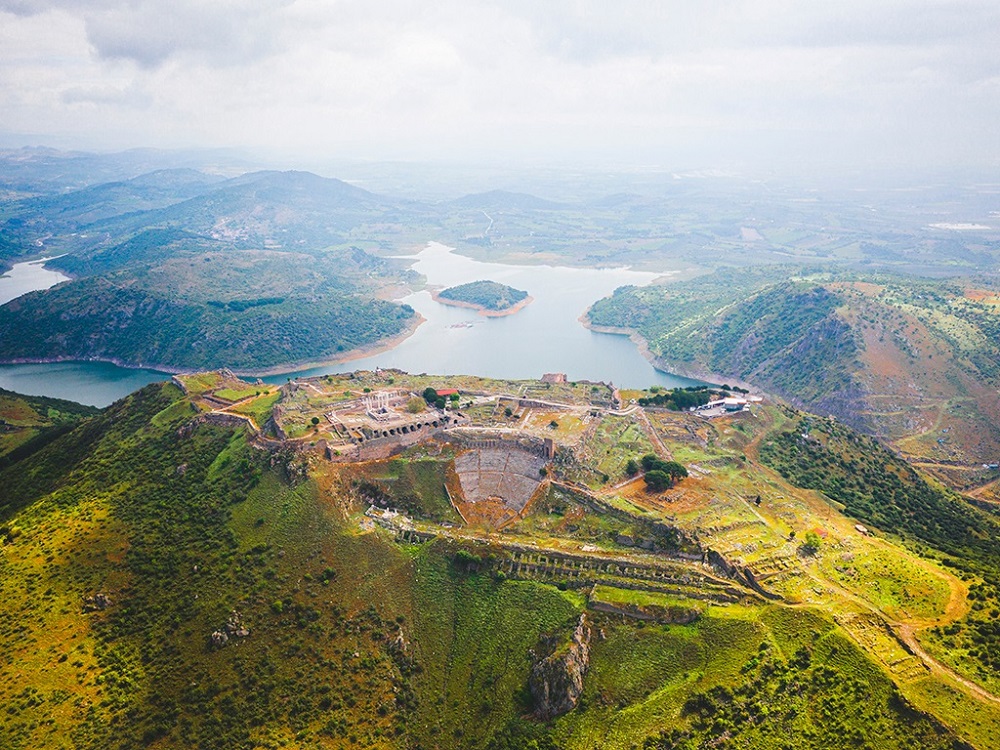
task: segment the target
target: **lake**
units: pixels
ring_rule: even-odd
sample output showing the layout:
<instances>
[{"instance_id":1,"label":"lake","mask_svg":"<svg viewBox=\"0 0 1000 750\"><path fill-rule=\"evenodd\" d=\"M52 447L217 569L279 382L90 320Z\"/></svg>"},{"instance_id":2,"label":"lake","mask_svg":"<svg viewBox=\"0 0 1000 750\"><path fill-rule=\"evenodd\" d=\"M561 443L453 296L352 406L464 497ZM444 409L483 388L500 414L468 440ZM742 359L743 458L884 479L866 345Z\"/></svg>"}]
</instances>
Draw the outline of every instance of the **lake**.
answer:
<instances>
[{"instance_id":1,"label":"lake","mask_svg":"<svg viewBox=\"0 0 1000 750\"><path fill-rule=\"evenodd\" d=\"M647 285L659 275L627 269L587 269L552 266L526 266L480 262L458 254L443 244L432 242L411 258L412 268L426 277L430 285L446 287L486 278L527 291L535 300L514 315L490 318L471 310L437 303L426 290L401 298L426 319L414 334L389 351L354 360L263 378L270 383L283 383L289 378L379 368L398 368L412 373L467 374L507 378L537 378L546 372L563 372L572 380L608 381L623 387L682 386L696 382L656 370L627 337L590 331L578 319L591 304L624 284ZM75 362L47 364L0 365L0 387L19 392L60 397L102 407L146 384L169 376L150 370L130 370L107 363ZM66 277L41 268L40 261L15 266L22 294L27 292L31 274L47 288ZM39 270L60 278L38 275Z\"/></svg>"},{"instance_id":2,"label":"lake","mask_svg":"<svg viewBox=\"0 0 1000 750\"><path fill-rule=\"evenodd\" d=\"M13 264L12 269L0 278L0 305L4 304L31 291L46 289L70 278L59 272L45 268L44 263L53 258L42 258L37 260Z\"/></svg>"},{"instance_id":3,"label":"lake","mask_svg":"<svg viewBox=\"0 0 1000 750\"><path fill-rule=\"evenodd\" d=\"M432 242L413 258L412 269L424 275L432 286L447 287L487 278L528 292L535 300L517 313L502 317L484 317L474 310L446 305L435 301L427 290L400 298L427 319L416 332L392 350L360 359L263 379L277 384L295 376L313 376L360 369L397 368L413 373L468 374L517 379L539 377L546 372L563 372L572 380L608 381L620 386L634 387L690 385L692 381L655 370L626 336L593 332L579 322L580 315L595 301L628 284L640 286L649 284L661 274L623 269L590 269L553 266L527 266L481 262L458 254L443 244Z\"/></svg>"}]
</instances>

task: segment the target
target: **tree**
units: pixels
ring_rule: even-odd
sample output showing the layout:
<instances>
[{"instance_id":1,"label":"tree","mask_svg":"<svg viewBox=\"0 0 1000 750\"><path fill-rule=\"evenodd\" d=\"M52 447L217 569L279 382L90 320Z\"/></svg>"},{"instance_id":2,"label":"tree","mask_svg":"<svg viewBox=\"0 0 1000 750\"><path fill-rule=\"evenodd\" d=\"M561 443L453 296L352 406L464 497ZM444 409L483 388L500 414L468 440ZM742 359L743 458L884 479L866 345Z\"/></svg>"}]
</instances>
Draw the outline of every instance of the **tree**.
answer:
<instances>
[{"instance_id":1,"label":"tree","mask_svg":"<svg viewBox=\"0 0 1000 750\"><path fill-rule=\"evenodd\" d=\"M805 540L802 546L802 551L807 554L814 555L818 552L821 544L821 539L818 533L814 531L808 531L805 536Z\"/></svg>"},{"instance_id":2,"label":"tree","mask_svg":"<svg viewBox=\"0 0 1000 750\"><path fill-rule=\"evenodd\" d=\"M639 464L634 458L630 458L627 462L625 466L625 474L630 477L634 477L638 473L639 469Z\"/></svg>"},{"instance_id":3,"label":"tree","mask_svg":"<svg viewBox=\"0 0 1000 750\"><path fill-rule=\"evenodd\" d=\"M454 394L450 394L449 398L453 405L457 405L460 399L460 395L457 393L452 393Z\"/></svg>"},{"instance_id":4,"label":"tree","mask_svg":"<svg viewBox=\"0 0 1000 750\"><path fill-rule=\"evenodd\" d=\"M311 422L313 426L317 426L319 424L320 420L318 416L314 416L311 418Z\"/></svg>"},{"instance_id":5,"label":"tree","mask_svg":"<svg viewBox=\"0 0 1000 750\"><path fill-rule=\"evenodd\" d=\"M428 404L432 404L436 402L438 398L436 390L432 387L428 387L423 391L422 395L424 399Z\"/></svg>"},{"instance_id":6,"label":"tree","mask_svg":"<svg viewBox=\"0 0 1000 750\"><path fill-rule=\"evenodd\" d=\"M509 418L513 415L513 411L511 407L507 406L504 410L504 415Z\"/></svg>"},{"instance_id":7,"label":"tree","mask_svg":"<svg viewBox=\"0 0 1000 750\"><path fill-rule=\"evenodd\" d=\"M659 470L654 469L646 473L644 478L646 483L647 489L658 492L668 489L673 486L673 481L667 473Z\"/></svg>"},{"instance_id":8,"label":"tree","mask_svg":"<svg viewBox=\"0 0 1000 750\"><path fill-rule=\"evenodd\" d=\"M688 473L685 467L681 464L675 461L670 461L662 462L662 461L657 464L656 468L661 470L668 474L674 482L678 481L679 479L687 477Z\"/></svg>"},{"instance_id":9,"label":"tree","mask_svg":"<svg viewBox=\"0 0 1000 750\"><path fill-rule=\"evenodd\" d=\"M423 399L414 397L407 402L406 408L408 413L415 414L419 413L425 410L425 402Z\"/></svg>"},{"instance_id":10,"label":"tree","mask_svg":"<svg viewBox=\"0 0 1000 750\"><path fill-rule=\"evenodd\" d=\"M671 486L679 480L688 476L688 473L685 467L676 461L666 461L652 454L647 454L641 458L641 466L647 473L655 471L665 474L671 479Z\"/></svg>"}]
</instances>

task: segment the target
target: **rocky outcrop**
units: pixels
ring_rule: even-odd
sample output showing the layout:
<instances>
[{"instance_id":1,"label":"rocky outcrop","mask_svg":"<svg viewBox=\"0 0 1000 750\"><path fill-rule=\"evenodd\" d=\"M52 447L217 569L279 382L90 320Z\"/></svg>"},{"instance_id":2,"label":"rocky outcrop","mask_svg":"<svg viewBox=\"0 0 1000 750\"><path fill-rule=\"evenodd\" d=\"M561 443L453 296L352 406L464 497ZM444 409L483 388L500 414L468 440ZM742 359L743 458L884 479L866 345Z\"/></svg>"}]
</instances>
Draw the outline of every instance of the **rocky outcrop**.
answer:
<instances>
[{"instance_id":1,"label":"rocky outcrop","mask_svg":"<svg viewBox=\"0 0 1000 750\"><path fill-rule=\"evenodd\" d=\"M764 588L757 580L752 570L748 567L739 565L729 561L720 553L712 549L707 549L705 555L704 562L720 575L727 577L749 588L770 600L780 600L781 596Z\"/></svg>"},{"instance_id":2,"label":"rocky outcrop","mask_svg":"<svg viewBox=\"0 0 1000 750\"><path fill-rule=\"evenodd\" d=\"M108 608L112 602L110 598L107 594L99 592L92 596L84 597L83 609L85 612L102 611Z\"/></svg>"},{"instance_id":3,"label":"rocky outcrop","mask_svg":"<svg viewBox=\"0 0 1000 750\"><path fill-rule=\"evenodd\" d=\"M535 708L535 715L546 722L575 708L583 690L583 680L589 665L589 650L592 631L584 612L568 643L551 640L545 644L550 652L533 666L529 680L529 685Z\"/></svg>"},{"instance_id":4,"label":"rocky outcrop","mask_svg":"<svg viewBox=\"0 0 1000 750\"><path fill-rule=\"evenodd\" d=\"M250 631L243 622L241 614L234 610L230 614L224 626L210 635L209 642L212 648L218 649L223 647L228 643L231 638L245 638L249 636Z\"/></svg>"}]
</instances>

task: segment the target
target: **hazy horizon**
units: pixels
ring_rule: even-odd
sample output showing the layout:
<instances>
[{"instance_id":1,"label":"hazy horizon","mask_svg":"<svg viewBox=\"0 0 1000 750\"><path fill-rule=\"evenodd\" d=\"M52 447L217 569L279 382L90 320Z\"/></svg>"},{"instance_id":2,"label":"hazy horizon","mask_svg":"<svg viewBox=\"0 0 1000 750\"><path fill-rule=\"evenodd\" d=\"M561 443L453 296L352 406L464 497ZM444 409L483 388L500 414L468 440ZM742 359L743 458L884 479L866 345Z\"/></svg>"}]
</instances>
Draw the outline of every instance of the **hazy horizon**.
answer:
<instances>
[{"instance_id":1,"label":"hazy horizon","mask_svg":"<svg viewBox=\"0 0 1000 750\"><path fill-rule=\"evenodd\" d=\"M700 5L627 3L614 9L571 3L380 4L376 6L276 0L255 5L97 1L84 8L61 0L0 0L0 143L98 150L133 148L236 148L282 163L329 163L341 160L468 163L517 167L564 164L600 168L722 169L808 173L814 170L931 170L950 166L987 168L1000 164L1000 143L994 127L1000 113L1000 9L988 2L840 4L818 8L777 2L720 2Z\"/></svg>"}]
</instances>

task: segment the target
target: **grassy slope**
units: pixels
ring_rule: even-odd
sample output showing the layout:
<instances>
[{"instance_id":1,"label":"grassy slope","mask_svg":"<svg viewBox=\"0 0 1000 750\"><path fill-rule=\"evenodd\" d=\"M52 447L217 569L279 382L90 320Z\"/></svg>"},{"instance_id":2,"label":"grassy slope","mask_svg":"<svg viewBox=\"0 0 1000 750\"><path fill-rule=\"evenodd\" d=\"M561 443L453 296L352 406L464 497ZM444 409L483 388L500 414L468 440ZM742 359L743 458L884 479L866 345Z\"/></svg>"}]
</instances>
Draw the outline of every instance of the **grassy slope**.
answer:
<instances>
[{"instance_id":1,"label":"grassy slope","mask_svg":"<svg viewBox=\"0 0 1000 750\"><path fill-rule=\"evenodd\" d=\"M455 546L441 541L417 547L397 546L376 532L362 533L342 515L343 494L324 472L295 485L284 468L295 456L266 456L249 446L241 432L209 426L187 427L191 410L173 385L149 386L0 474L6 492L0 514L7 539L0 548L0 651L10 678L0 684L0 747L133 747L155 742L157 747L482 747L510 736L521 723L532 650L545 635L570 630L584 603L579 597L540 583L510 580L455 564ZM691 626L642 626L610 616L594 615L593 663L581 708L556 722L553 738L563 747L630 746L674 729L690 747L714 745L725 734L735 746L779 747L788 738L818 747L856 747L855 737L867 726L877 747L946 747L951 740L938 725L910 711L884 675L817 612L786 608L719 607ZM208 640L235 609L251 634L214 650ZM112 599L107 610L82 613L83 598L101 592ZM762 695L771 695L781 710L769 711Z\"/></svg>"},{"instance_id":2,"label":"grassy slope","mask_svg":"<svg viewBox=\"0 0 1000 750\"><path fill-rule=\"evenodd\" d=\"M637 733L649 733L644 748L699 748L710 747L783 748L789 747L952 748L953 739L939 725L909 708L886 676L824 616L814 611L771 607L761 609L721 608L689 626L649 626L637 629L609 621L594 651L594 660L582 708L557 722L557 733L569 747L632 748Z\"/></svg>"},{"instance_id":3,"label":"grassy slope","mask_svg":"<svg viewBox=\"0 0 1000 750\"><path fill-rule=\"evenodd\" d=\"M800 416L761 447L761 458L798 486L819 489L846 507L846 512L868 524L918 542L944 554L945 564L959 571L972 584L970 588L971 609L960 620L944 627L936 627L924 636L936 657L995 691L1000 688L997 676L1000 665L1000 631L995 622L1000 610L1000 589L996 584L1000 571L1000 523L993 517L927 480L872 439L857 434L836 423Z\"/></svg>"},{"instance_id":4,"label":"grassy slope","mask_svg":"<svg viewBox=\"0 0 1000 750\"><path fill-rule=\"evenodd\" d=\"M0 389L0 466L38 449L41 445L66 431L81 420L98 412L96 408L61 399L21 395Z\"/></svg>"},{"instance_id":5,"label":"grassy slope","mask_svg":"<svg viewBox=\"0 0 1000 750\"><path fill-rule=\"evenodd\" d=\"M205 426L180 439L176 433L187 412L170 403L176 391L153 386L0 476L11 490L2 513L11 538L3 548L4 629L0 630L0 652L18 671L4 686L4 747L65 746L132 747L158 737L168 746L233 747L270 746L294 738L304 746L321 746L353 738L367 746L428 742L463 746L462 731L476 742L514 716L530 663L526 652L542 635L573 620L580 606L552 587L468 575L452 567L449 550L426 547L414 556L373 534L357 536L348 531L311 482L293 487L259 461L238 433ZM208 647L208 635L239 609L252 636L218 651ZM81 614L83 598L106 592L114 603L105 611ZM68 462L58 460L74 441L83 448ZM403 655L389 644L400 632L408 644Z\"/></svg>"}]
</instances>

